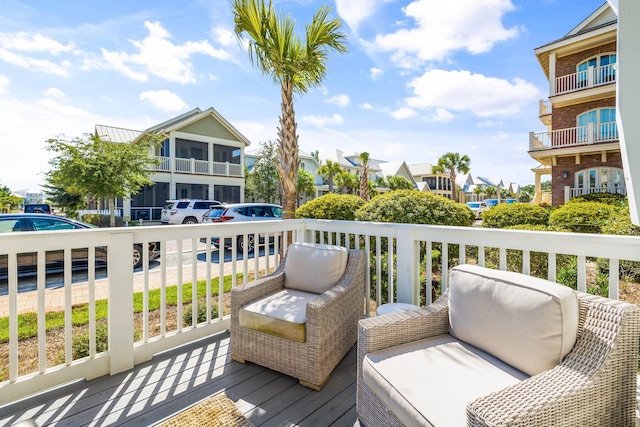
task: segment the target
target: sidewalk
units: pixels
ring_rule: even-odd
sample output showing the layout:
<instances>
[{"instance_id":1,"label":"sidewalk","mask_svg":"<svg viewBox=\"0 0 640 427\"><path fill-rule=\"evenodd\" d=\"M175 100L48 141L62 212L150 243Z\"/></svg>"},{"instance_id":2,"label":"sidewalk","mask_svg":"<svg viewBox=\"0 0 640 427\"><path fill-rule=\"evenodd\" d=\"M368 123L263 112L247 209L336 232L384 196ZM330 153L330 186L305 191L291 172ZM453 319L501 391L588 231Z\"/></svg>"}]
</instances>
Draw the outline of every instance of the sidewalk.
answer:
<instances>
[{"instance_id":1,"label":"sidewalk","mask_svg":"<svg viewBox=\"0 0 640 427\"><path fill-rule=\"evenodd\" d=\"M46 311L63 311L65 306L65 287L45 290L45 299ZM38 292L36 290L27 292L19 292L18 297L18 314L30 312L37 312L38 302ZM89 285L86 281L72 284L72 305L85 303L89 302ZM183 251L185 262L182 271L182 277L183 283L190 283L193 269L189 259L191 248L190 242L183 242ZM108 278L95 280L95 300L108 299ZM161 268L149 270L149 289L156 289L161 287ZM133 284L134 292L144 291L144 271L133 272ZM178 272L177 267L171 267L166 269L166 283L168 287L177 284ZM0 317L9 316L9 295L0 296ZM197 262L197 277L201 279L205 278L207 264L203 262ZM211 277L216 278L219 273L219 265L211 263ZM224 276L232 274L232 263L226 262L224 266ZM167 253L176 253L175 242L168 242ZM240 261L237 265L237 273L242 272L242 264ZM253 271L254 262L250 262L248 266L248 272ZM264 259L260 258L259 268L264 268ZM198 247L198 251L204 248L204 243L202 248Z\"/></svg>"}]
</instances>

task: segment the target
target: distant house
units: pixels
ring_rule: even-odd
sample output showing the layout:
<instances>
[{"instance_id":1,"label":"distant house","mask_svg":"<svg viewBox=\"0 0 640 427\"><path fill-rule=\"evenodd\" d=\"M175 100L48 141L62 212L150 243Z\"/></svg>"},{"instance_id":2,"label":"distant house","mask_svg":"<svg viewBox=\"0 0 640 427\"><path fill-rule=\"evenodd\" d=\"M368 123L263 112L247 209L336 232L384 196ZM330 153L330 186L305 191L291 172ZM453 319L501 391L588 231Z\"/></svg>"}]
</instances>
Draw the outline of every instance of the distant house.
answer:
<instances>
[{"instance_id":1,"label":"distant house","mask_svg":"<svg viewBox=\"0 0 640 427\"><path fill-rule=\"evenodd\" d=\"M617 17L607 2L595 11L562 38L535 49L535 54L549 82L549 99L540 101L539 119L547 128L545 132L530 133L529 144L529 155L541 165L534 169L536 193L533 203L542 203L541 176L551 174L553 205L562 205L572 198L589 193L600 192L626 193L616 116L617 38Z\"/></svg>"},{"instance_id":2,"label":"distant house","mask_svg":"<svg viewBox=\"0 0 640 427\"><path fill-rule=\"evenodd\" d=\"M411 174L417 185L417 188L423 191L428 191L451 199L452 184L449 174L443 173L433 173L433 165L429 163L421 163L417 164L408 165Z\"/></svg>"},{"instance_id":3,"label":"distant house","mask_svg":"<svg viewBox=\"0 0 640 427\"><path fill-rule=\"evenodd\" d=\"M95 125L95 134L103 140L119 143L135 143L151 133L162 135L165 139L153 155L159 160L159 164L154 168L150 177L154 184L143 188L129 200L118 200L118 207L122 209L124 218L159 220L161 210L166 200L186 198L192 198L216 200L229 203L244 201L244 150L251 143L214 109L201 110L197 108L179 116L142 131L131 130L111 126Z\"/></svg>"}]
</instances>

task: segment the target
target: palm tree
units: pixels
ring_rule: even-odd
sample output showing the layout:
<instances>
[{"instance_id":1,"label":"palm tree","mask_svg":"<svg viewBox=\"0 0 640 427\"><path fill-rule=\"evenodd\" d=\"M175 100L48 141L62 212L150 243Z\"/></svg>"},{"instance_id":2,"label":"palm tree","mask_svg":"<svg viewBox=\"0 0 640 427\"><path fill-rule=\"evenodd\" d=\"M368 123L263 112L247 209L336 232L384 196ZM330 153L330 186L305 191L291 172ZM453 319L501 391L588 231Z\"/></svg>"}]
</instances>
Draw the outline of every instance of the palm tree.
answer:
<instances>
[{"instance_id":1,"label":"palm tree","mask_svg":"<svg viewBox=\"0 0 640 427\"><path fill-rule=\"evenodd\" d=\"M451 190L452 192L451 199L457 202L457 193L456 178L458 173L468 173L470 169L470 158L466 155L461 156L459 153L448 152L439 158L437 165L432 168L433 173L448 173L451 181Z\"/></svg>"},{"instance_id":2,"label":"palm tree","mask_svg":"<svg viewBox=\"0 0 640 427\"><path fill-rule=\"evenodd\" d=\"M306 25L306 37L304 41L294 32L295 20L290 16L278 16L270 0L267 6L264 0L231 0L235 26L234 31L241 42L245 33L249 40L248 45L249 55L255 66L281 86L281 113L279 120L277 147L279 161L277 165L283 196L283 219L295 218L296 188L299 163L298 156L298 139L293 100L294 93L304 94L311 88L320 86L327 73L326 64L330 48L342 54L347 51L345 34L340 31L342 24L339 18L334 19L328 18L331 8L325 7L320 8L313 17L311 24Z\"/></svg>"},{"instance_id":3,"label":"palm tree","mask_svg":"<svg viewBox=\"0 0 640 427\"><path fill-rule=\"evenodd\" d=\"M369 182L368 178L370 162L369 152L362 152L359 157L360 163L360 197L366 202L370 201Z\"/></svg>"},{"instance_id":4,"label":"palm tree","mask_svg":"<svg viewBox=\"0 0 640 427\"><path fill-rule=\"evenodd\" d=\"M356 176L344 170L337 174L335 178L336 184L342 194L355 194L359 186L358 180Z\"/></svg>"},{"instance_id":5,"label":"palm tree","mask_svg":"<svg viewBox=\"0 0 640 427\"><path fill-rule=\"evenodd\" d=\"M334 177L344 170L339 163L331 160L326 160L325 164L320 167L317 172L321 175L327 179L329 191L331 193L333 192L334 184Z\"/></svg>"}]
</instances>

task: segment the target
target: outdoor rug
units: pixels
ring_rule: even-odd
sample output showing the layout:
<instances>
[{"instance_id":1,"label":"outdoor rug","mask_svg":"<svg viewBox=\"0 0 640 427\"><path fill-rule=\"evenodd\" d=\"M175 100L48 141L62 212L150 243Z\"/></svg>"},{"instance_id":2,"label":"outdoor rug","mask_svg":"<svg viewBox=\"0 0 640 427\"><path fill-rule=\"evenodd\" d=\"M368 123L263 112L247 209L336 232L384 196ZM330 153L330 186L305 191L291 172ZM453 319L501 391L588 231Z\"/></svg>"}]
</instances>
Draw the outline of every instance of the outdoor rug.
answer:
<instances>
[{"instance_id":1,"label":"outdoor rug","mask_svg":"<svg viewBox=\"0 0 640 427\"><path fill-rule=\"evenodd\" d=\"M225 393L221 393L201 401L193 406L170 418L159 424L158 427L201 427L205 426L216 427L253 427L252 423L244 417L242 413L237 409L233 401L227 397Z\"/></svg>"}]
</instances>

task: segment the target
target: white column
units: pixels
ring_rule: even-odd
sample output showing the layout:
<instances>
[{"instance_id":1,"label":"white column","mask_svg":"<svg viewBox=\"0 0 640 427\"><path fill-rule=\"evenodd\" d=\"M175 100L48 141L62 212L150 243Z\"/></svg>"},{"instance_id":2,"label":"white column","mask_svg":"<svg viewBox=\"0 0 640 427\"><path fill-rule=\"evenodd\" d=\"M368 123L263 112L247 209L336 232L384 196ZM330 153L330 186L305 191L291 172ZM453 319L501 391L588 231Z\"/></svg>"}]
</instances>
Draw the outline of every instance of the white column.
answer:
<instances>
[{"instance_id":1,"label":"white column","mask_svg":"<svg viewBox=\"0 0 640 427\"><path fill-rule=\"evenodd\" d=\"M637 71L640 67L640 28L637 24L640 14L640 2L636 0L622 0L616 1L608 0L613 8L618 11L618 38L617 42L618 58L616 78L617 123L624 171L624 175L632 222L640 226L640 170L638 166L640 162L640 115L640 81L637 77Z\"/></svg>"},{"instance_id":2,"label":"white column","mask_svg":"<svg viewBox=\"0 0 640 427\"><path fill-rule=\"evenodd\" d=\"M549 96L554 96L556 93L556 54L552 52L549 56Z\"/></svg>"}]
</instances>

